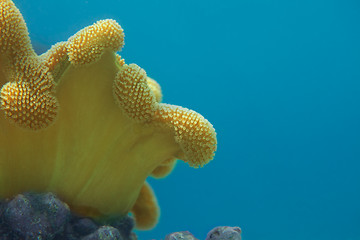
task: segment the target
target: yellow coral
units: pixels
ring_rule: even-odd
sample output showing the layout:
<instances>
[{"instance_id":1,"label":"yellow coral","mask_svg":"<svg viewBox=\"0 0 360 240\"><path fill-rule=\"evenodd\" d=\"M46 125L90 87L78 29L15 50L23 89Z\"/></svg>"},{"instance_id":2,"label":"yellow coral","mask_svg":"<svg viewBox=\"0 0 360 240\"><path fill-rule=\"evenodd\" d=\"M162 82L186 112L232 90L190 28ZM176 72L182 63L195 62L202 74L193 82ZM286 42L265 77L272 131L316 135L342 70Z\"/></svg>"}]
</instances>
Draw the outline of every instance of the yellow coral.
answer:
<instances>
[{"instance_id":1,"label":"yellow coral","mask_svg":"<svg viewBox=\"0 0 360 240\"><path fill-rule=\"evenodd\" d=\"M47 52L40 56L36 55L32 48L25 23L19 11L10 0L1 0L0 5L0 78L1 89L0 142L0 197L9 197L24 191L53 191L68 203L73 210L89 215L122 215L132 211L136 219L138 228L143 229L153 227L158 220L159 212L155 197L150 187L145 181L148 176L163 177L170 173L175 165L176 159L180 159L195 167L202 166L212 160L216 147L216 134L211 124L198 113L181 107L160 103L162 96L160 86L146 75L145 71L135 64L125 64L124 59L115 53L124 45L124 36L122 28L113 20L103 20L81 30L67 41L56 44Z\"/></svg>"}]
</instances>

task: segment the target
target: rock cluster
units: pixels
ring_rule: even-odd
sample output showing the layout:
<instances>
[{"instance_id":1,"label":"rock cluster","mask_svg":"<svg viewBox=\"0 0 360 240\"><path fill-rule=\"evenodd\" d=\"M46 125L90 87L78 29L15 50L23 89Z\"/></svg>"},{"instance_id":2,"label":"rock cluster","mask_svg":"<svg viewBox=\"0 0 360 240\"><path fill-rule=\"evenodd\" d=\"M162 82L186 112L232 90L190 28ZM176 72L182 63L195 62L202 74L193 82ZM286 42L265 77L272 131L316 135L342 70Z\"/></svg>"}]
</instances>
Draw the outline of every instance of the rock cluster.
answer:
<instances>
[{"instance_id":1,"label":"rock cluster","mask_svg":"<svg viewBox=\"0 0 360 240\"><path fill-rule=\"evenodd\" d=\"M134 224L133 218L125 217L117 219L113 219L104 225L96 222L89 218L80 217L72 214L68 206L51 193L24 193L16 196L10 200L4 200L0 202L0 240L29 240L33 239L42 240L135 240L136 236L132 231Z\"/></svg>"},{"instance_id":2,"label":"rock cluster","mask_svg":"<svg viewBox=\"0 0 360 240\"><path fill-rule=\"evenodd\" d=\"M205 240L241 240L241 230L239 227L219 226L220 227L216 227L209 232ZM165 240L198 240L194 235L187 231L184 231L180 232L176 232L169 234L165 237Z\"/></svg>"},{"instance_id":3,"label":"rock cluster","mask_svg":"<svg viewBox=\"0 0 360 240\"><path fill-rule=\"evenodd\" d=\"M0 201L0 240L30 240L34 239L39 240L137 240L137 236L132 231L134 227L134 220L130 216L109 219L105 222L100 223L88 218L81 217L73 214L70 210L67 204L58 199L53 193L24 193L16 196L12 199ZM209 232L205 240L241 240L241 229L237 227L220 226L215 228ZM198 240L194 235L187 231L169 233L164 240Z\"/></svg>"}]
</instances>

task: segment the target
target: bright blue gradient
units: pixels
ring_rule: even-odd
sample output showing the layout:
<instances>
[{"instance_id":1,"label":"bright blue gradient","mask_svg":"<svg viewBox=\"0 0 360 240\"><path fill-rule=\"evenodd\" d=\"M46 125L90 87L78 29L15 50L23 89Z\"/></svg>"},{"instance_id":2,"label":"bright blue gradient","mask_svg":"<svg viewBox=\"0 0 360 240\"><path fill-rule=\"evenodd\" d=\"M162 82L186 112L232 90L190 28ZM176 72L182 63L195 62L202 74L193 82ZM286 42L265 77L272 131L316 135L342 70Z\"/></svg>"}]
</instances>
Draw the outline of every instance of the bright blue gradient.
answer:
<instances>
[{"instance_id":1,"label":"bright blue gradient","mask_svg":"<svg viewBox=\"0 0 360 240\"><path fill-rule=\"evenodd\" d=\"M217 225L241 226L244 240L323 240L327 239L360 240L360 2L355 0L225 0L221 1L207 0L194 1L190 0L116 1L105 0L99 1L68 0L62 1L34 0L14 0L25 17L34 44L47 46L66 39L77 31L99 19L112 18L118 21L125 30L125 47L121 54L128 63L136 62L161 84L164 95L164 102L184 106L202 113L216 128L218 135L218 151L213 162L201 169L193 169L180 162L172 175L163 180L149 180L157 195L162 211L160 223L153 231L138 232L140 240L162 239L170 232L188 230L200 239L205 239L207 232Z\"/></svg>"}]
</instances>

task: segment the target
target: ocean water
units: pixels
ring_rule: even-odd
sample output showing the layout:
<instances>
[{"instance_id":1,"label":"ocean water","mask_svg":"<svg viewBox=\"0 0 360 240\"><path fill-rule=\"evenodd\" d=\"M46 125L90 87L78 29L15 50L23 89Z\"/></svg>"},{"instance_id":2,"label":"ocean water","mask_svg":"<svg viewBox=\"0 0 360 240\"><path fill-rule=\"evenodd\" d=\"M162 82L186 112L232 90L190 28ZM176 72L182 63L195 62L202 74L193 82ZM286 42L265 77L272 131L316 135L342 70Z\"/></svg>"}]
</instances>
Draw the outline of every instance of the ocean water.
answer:
<instances>
[{"instance_id":1,"label":"ocean water","mask_svg":"<svg viewBox=\"0 0 360 240\"><path fill-rule=\"evenodd\" d=\"M128 63L135 62L161 84L164 95L164 102L183 106L197 111L202 114L214 125L218 135L218 150L213 161L201 169L193 169L181 161L170 176L161 180L149 180L155 191L162 210L160 222L154 230L137 232L140 239L162 239L170 232L189 230L199 239L205 239L207 232L217 225L241 226L244 240L323 240L327 239L360 240L360 2L355 0L222 0L176 1L170 0L136 1L114 0L69 0L59 1L37 0L15 0L27 23L34 46L41 52L55 43L66 39L80 29L100 19L113 18L121 24L125 32L125 46L121 54Z\"/></svg>"}]
</instances>

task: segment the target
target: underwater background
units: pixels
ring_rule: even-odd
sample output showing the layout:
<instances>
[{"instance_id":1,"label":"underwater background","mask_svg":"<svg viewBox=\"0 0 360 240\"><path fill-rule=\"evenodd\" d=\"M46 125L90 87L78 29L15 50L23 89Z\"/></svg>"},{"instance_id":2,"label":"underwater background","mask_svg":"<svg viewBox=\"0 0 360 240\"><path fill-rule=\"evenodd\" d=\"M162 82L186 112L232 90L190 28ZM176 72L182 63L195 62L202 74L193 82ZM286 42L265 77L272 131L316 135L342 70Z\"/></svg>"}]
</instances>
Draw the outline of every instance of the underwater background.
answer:
<instances>
[{"instance_id":1,"label":"underwater background","mask_svg":"<svg viewBox=\"0 0 360 240\"><path fill-rule=\"evenodd\" d=\"M213 124L218 134L218 150L213 161L201 169L193 169L181 161L169 177L160 180L148 179L156 193L162 213L160 221L156 228L150 231L137 231L139 239L164 239L165 235L171 232L188 230L200 239L205 239L207 232L218 225L241 226L244 239L255 240L318 240L327 239L360 240L360 2L356 0L225 0L221 1L205 0L155 0L151 1L97 0L67 0L59 1L37 0L14 0L26 20L34 47L39 52L43 52L56 42L65 40L76 32L100 19L111 18L117 20L125 30L125 46L120 54L124 57L127 63L136 63L147 71L148 75L160 82L164 96L163 102L183 106L199 112Z\"/></svg>"}]
</instances>

